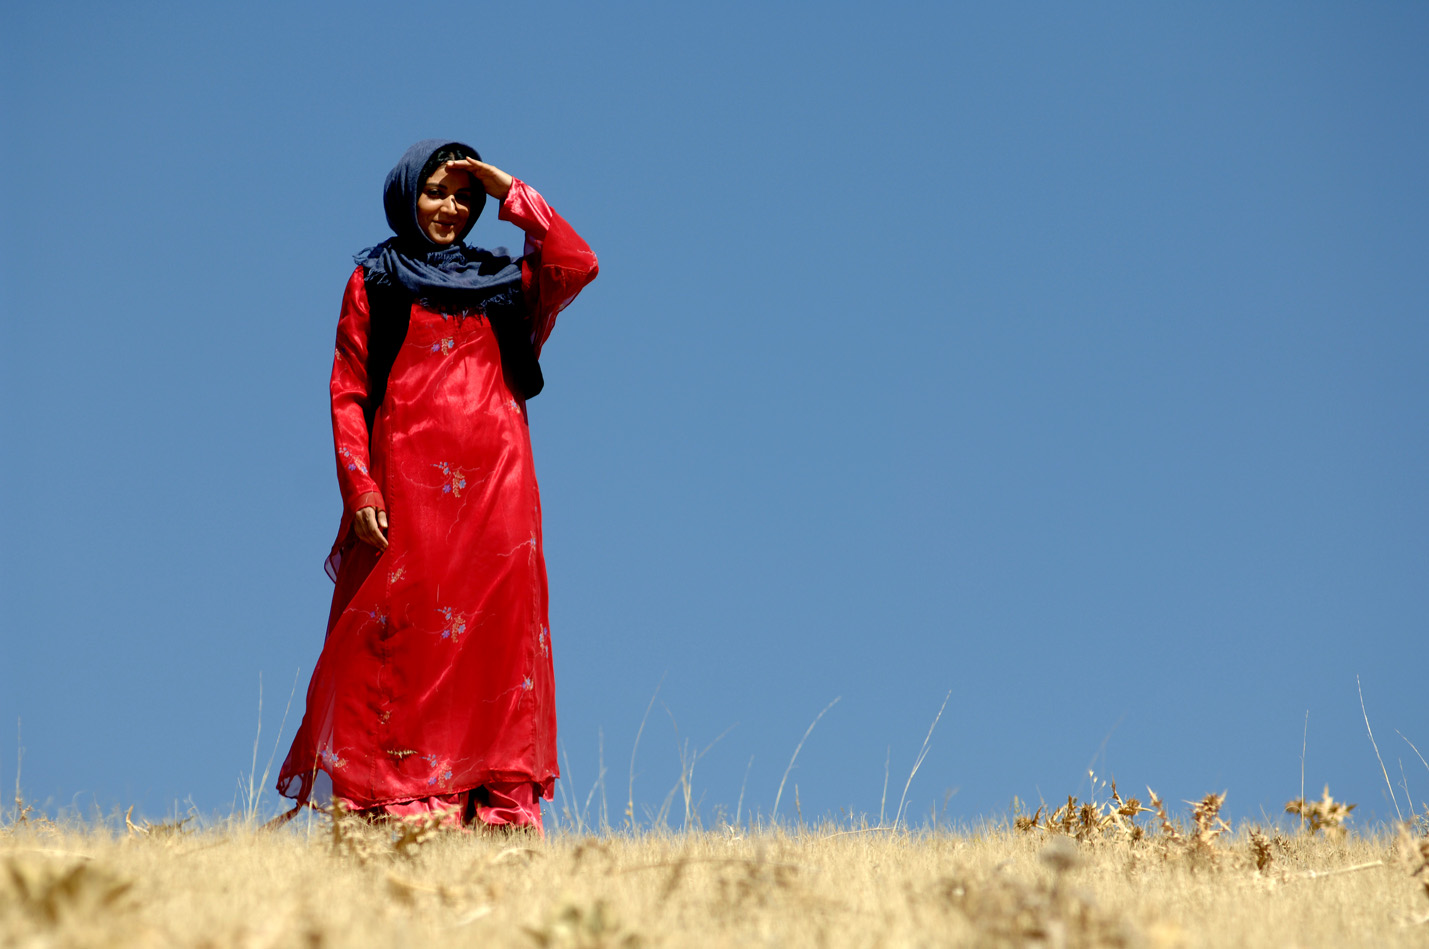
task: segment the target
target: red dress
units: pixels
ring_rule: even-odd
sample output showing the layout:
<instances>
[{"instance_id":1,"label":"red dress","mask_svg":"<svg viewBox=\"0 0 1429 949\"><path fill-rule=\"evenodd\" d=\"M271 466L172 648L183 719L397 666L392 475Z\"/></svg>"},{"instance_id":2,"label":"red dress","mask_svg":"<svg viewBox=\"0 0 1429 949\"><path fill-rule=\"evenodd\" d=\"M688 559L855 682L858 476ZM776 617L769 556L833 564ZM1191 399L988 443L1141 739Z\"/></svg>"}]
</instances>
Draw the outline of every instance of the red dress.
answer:
<instances>
[{"instance_id":1,"label":"red dress","mask_svg":"<svg viewBox=\"0 0 1429 949\"><path fill-rule=\"evenodd\" d=\"M551 651L539 500L524 402L505 383L496 337L483 315L434 313L416 302L370 434L364 417L369 311L361 266L348 281L342 305L331 384L333 431L345 514L328 564L336 585L325 641L308 689L306 712L278 779L279 792L300 802L333 797L351 807L407 813L439 807L460 807L491 823L540 823L538 796L550 800L558 772ZM583 239L530 187L515 179L499 215L527 233L521 280L537 353L560 312L597 273L597 259ZM353 513L366 505L388 512L388 548L384 553L356 539Z\"/></svg>"}]
</instances>

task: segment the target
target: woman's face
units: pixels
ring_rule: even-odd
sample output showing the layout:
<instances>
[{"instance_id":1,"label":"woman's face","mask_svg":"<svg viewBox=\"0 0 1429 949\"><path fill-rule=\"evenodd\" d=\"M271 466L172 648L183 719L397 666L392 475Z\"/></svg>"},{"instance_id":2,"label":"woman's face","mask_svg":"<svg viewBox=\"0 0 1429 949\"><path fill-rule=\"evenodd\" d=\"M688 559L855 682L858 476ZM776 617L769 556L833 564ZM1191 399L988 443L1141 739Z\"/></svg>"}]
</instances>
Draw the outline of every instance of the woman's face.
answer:
<instances>
[{"instance_id":1,"label":"woman's face","mask_svg":"<svg viewBox=\"0 0 1429 949\"><path fill-rule=\"evenodd\" d=\"M419 227L434 243L445 245L453 243L465 227L470 214L475 187L467 170L449 170L441 166L429 177L417 199L417 216Z\"/></svg>"}]
</instances>

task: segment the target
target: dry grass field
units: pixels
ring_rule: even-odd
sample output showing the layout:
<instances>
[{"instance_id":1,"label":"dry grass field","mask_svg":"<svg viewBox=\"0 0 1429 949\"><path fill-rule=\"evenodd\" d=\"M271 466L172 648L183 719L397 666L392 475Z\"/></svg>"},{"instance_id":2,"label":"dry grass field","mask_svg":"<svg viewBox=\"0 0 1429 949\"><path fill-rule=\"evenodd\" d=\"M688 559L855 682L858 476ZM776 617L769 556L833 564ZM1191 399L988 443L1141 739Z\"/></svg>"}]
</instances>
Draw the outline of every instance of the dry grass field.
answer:
<instances>
[{"instance_id":1,"label":"dry grass field","mask_svg":"<svg viewBox=\"0 0 1429 949\"><path fill-rule=\"evenodd\" d=\"M0 946L363 947L458 946L549 947L764 946L1148 946L1429 946L1429 843L1422 824L1379 835L1346 833L1333 803L1309 802L1303 831L1231 830L1218 817L1219 798L1211 796L1180 818L1120 796L1022 815L1013 822L957 832L825 825L587 834L553 833L547 838L460 833L420 823L377 828L349 816L315 815L270 832L253 823L130 825L125 821L62 825L32 815L0 824Z\"/></svg>"}]
</instances>

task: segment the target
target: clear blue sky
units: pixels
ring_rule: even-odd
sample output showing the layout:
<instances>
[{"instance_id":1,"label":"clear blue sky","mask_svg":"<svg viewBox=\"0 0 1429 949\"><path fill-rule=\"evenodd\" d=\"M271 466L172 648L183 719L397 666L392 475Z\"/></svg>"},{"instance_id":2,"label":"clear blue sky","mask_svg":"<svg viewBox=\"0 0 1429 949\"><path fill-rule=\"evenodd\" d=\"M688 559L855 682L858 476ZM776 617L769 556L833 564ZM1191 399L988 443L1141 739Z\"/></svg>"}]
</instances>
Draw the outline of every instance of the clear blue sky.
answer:
<instances>
[{"instance_id":1,"label":"clear blue sky","mask_svg":"<svg viewBox=\"0 0 1429 949\"><path fill-rule=\"evenodd\" d=\"M320 567L340 516L325 397L337 311L353 251L384 238L380 181L408 143L431 135L461 138L544 193L601 255L602 275L562 317L543 360L548 388L530 407L546 517L559 714L576 797L589 793L603 733L612 815L623 808L635 730L663 676L637 764L636 805L657 807L677 778L681 740L700 750L733 725L694 772L707 822L719 804L768 811L793 748L821 707L841 696L805 744L781 807L877 812L887 758L895 801L939 703L952 696L909 796L912 813L968 820L1005 813L1009 801L1084 792L1087 766L1175 801L1227 789L1233 816L1274 814L1299 791L1302 730L1309 710L1306 788L1359 802L1359 822L1394 814L1355 696L1357 673L1385 764L1418 806L1429 797L1429 772L1399 734L1429 753L1429 437L1429 6L1412 3L752 5L115 4L12 4L5 13L0 274L4 521L0 649L0 785L14 780L17 719L23 721L24 791L54 808L131 805L155 815L190 797L204 812L227 811L251 753L262 673L265 758L295 676L299 685L282 756L321 640L331 588ZM487 215L473 240L519 245L520 233Z\"/></svg>"}]
</instances>

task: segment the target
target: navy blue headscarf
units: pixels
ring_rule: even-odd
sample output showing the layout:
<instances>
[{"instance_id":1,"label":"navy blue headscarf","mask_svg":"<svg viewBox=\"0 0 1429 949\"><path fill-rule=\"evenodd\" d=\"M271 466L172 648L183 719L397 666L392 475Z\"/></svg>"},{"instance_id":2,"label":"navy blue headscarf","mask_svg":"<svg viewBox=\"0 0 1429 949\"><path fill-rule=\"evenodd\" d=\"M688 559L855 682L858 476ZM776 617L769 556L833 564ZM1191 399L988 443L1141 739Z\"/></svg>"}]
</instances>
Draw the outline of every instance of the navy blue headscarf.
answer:
<instances>
[{"instance_id":1,"label":"navy blue headscarf","mask_svg":"<svg viewBox=\"0 0 1429 949\"><path fill-rule=\"evenodd\" d=\"M427 139L412 145L386 177L383 200L387 221L396 236L358 253L353 259L364 268L368 288L402 287L414 297L446 310L483 308L493 303L510 303L520 290L521 264L505 254L502 247L494 253L462 243L486 204L486 194L477 181L471 211L465 226L452 244L439 245L429 238L418 224L417 200L425 183L422 173L430 158L444 147L461 148L480 161L477 151L463 143L440 139Z\"/></svg>"}]
</instances>

